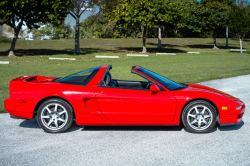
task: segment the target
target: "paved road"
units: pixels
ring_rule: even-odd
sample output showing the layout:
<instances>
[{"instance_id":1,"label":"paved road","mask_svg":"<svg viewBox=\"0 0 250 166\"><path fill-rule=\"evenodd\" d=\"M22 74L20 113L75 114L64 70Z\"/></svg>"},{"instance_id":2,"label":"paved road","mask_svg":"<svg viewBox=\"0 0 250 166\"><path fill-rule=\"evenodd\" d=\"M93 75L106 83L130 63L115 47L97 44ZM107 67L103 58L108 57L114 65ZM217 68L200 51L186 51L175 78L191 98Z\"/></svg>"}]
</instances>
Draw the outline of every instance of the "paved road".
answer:
<instances>
[{"instance_id":1,"label":"paved road","mask_svg":"<svg viewBox=\"0 0 250 166\"><path fill-rule=\"evenodd\" d=\"M250 165L250 75L246 75L237 77L200 83L200 84L212 87L226 92L239 98L245 102L247 107L244 117L244 123L235 126L225 127L216 126L214 130L207 134L193 134L184 130L183 126L173 127L84 127L80 127L74 124L68 132L60 134L51 134L43 132L38 125L36 119L30 120L17 120L9 118L8 114L0 114L0 165L89 165L93 166L102 165L184 165Z\"/></svg>"}]
</instances>

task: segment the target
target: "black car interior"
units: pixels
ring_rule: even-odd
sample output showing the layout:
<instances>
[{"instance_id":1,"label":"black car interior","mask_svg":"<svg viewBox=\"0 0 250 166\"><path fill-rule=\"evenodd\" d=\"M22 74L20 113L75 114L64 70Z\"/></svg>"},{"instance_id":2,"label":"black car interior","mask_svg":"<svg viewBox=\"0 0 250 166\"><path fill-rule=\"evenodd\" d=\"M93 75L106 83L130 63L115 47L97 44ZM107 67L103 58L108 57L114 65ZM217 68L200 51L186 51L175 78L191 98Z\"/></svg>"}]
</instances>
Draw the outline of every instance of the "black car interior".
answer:
<instances>
[{"instance_id":1,"label":"black car interior","mask_svg":"<svg viewBox=\"0 0 250 166\"><path fill-rule=\"evenodd\" d=\"M122 80L112 79L111 73L109 72L105 75L104 80L104 86L112 88L112 87L115 88L115 87L127 89L136 89L141 90L150 89L150 86L152 83L144 81L136 81Z\"/></svg>"}]
</instances>

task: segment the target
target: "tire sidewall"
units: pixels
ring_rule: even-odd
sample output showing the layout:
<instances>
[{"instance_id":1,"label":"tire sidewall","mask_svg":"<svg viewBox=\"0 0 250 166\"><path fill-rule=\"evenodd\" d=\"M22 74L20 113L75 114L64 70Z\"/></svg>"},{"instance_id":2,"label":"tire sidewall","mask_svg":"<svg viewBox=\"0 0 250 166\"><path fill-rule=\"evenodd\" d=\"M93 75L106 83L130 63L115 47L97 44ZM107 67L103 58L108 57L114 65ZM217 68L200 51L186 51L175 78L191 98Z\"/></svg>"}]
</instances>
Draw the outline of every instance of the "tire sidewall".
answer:
<instances>
[{"instance_id":1,"label":"tire sidewall","mask_svg":"<svg viewBox=\"0 0 250 166\"><path fill-rule=\"evenodd\" d=\"M71 106L66 102L60 99L49 99L42 103L38 109L37 118L38 123L41 128L46 132L51 133L61 133L65 131L72 125L73 119L73 110ZM42 110L48 105L52 103L56 103L60 104L64 107L65 107L66 110L68 115L68 120L64 127L58 130L51 130L44 126L42 122L41 116Z\"/></svg>"},{"instance_id":2,"label":"tire sidewall","mask_svg":"<svg viewBox=\"0 0 250 166\"><path fill-rule=\"evenodd\" d=\"M194 101L188 104L184 109L182 115L182 121L184 125L187 130L193 133L206 133L212 130L214 127L216 123L217 119L217 114L216 110L209 102L201 100L196 100L198 101ZM194 129L188 124L187 119L187 115L190 109L194 106L196 105L203 105L209 108L212 114L213 118L212 122L209 127L203 130L196 130Z\"/></svg>"}]
</instances>

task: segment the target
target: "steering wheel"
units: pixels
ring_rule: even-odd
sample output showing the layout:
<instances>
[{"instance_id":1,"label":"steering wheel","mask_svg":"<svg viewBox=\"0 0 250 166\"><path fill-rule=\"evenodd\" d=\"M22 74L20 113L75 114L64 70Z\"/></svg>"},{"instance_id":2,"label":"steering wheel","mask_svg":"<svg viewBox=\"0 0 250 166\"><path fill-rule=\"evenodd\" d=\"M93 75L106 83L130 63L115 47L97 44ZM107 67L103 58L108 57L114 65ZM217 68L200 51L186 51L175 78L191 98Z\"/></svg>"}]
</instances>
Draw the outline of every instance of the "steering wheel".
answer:
<instances>
[{"instance_id":1,"label":"steering wheel","mask_svg":"<svg viewBox=\"0 0 250 166\"><path fill-rule=\"evenodd\" d=\"M146 86L146 89L149 89L150 87L150 82L148 82Z\"/></svg>"}]
</instances>

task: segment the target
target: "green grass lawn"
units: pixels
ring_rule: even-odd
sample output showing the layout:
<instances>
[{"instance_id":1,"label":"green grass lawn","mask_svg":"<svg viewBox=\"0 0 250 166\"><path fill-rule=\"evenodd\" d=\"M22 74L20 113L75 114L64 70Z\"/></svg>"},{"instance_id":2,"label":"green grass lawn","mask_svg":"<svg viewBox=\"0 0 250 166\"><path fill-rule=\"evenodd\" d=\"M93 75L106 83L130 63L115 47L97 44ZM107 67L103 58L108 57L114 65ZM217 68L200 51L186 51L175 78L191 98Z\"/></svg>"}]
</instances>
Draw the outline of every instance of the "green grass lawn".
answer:
<instances>
[{"instance_id":1,"label":"green grass lawn","mask_svg":"<svg viewBox=\"0 0 250 166\"><path fill-rule=\"evenodd\" d=\"M187 82L192 83L241 75L250 74L250 51L247 51L241 54L238 52L231 52L230 48L239 48L239 41L236 39L229 39L229 48L225 48L225 39L217 39L218 46L221 50L212 50L213 46L212 39L192 38L164 38L162 41L162 49L156 49L157 45L157 39L147 39L147 48L149 52L149 57L127 57L126 53L139 53L142 49L142 39L84 39L80 41L81 50L83 55L74 55L74 40L54 40L30 41L18 40L16 47L16 58L9 58L5 57L8 53L11 41L0 38L0 61L10 61L10 65L0 65L0 113L5 112L4 107L4 99L9 98L9 81L17 77L25 75L63 76L93 67L103 65L109 64L113 65L112 73L113 78L135 80L139 77L130 73L131 66L139 65L144 67L178 82ZM119 55L120 59L95 59L95 55ZM69 61L49 60L49 57L73 57L77 59L76 61ZM250 50L250 45L250 40L244 40L243 45L244 49ZM178 55L156 55L155 52L173 52ZM189 51L202 52L199 54L191 54L181 53L185 51Z\"/></svg>"}]
</instances>

